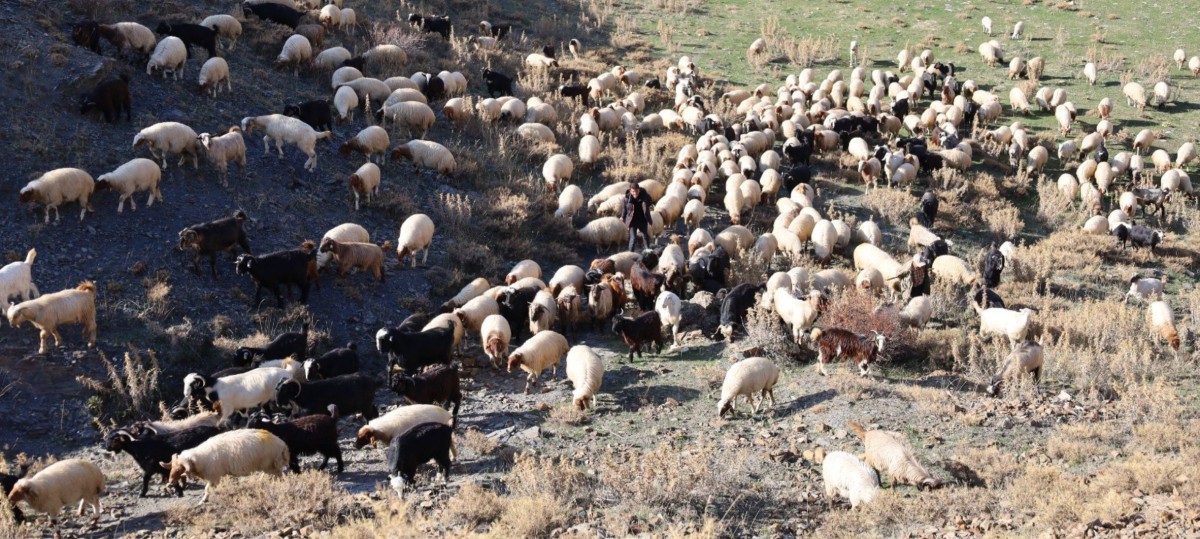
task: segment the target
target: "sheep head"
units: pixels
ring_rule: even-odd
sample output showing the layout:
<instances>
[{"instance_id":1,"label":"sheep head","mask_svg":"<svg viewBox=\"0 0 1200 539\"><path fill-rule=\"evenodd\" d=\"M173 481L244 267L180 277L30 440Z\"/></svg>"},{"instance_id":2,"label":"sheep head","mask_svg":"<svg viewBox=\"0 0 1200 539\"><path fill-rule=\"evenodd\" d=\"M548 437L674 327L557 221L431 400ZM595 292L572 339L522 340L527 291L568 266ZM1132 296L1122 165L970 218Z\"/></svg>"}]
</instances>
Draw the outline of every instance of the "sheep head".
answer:
<instances>
[{"instance_id":1,"label":"sheep head","mask_svg":"<svg viewBox=\"0 0 1200 539\"><path fill-rule=\"evenodd\" d=\"M235 272L238 274L249 274L253 266L255 259L252 255L244 254L238 256L235 262Z\"/></svg>"},{"instance_id":2,"label":"sheep head","mask_svg":"<svg viewBox=\"0 0 1200 539\"><path fill-rule=\"evenodd\" d=\"M337 254L339 245L337 241L331 238L325 238L320 245L319 252L324 253L332 253Z\"/></svg>"},{"instance_id":3,"label":"sheep head","mask_svg":"<svg viewBox=\"0 0 1200 539\"><path fill-rule=\"evenodd\" d=\"M368 445L374 446L376 441L376 432L371 426L363 426L357 433L355 443L355 448L360 449Z\"/></svg>"},{"instance_id":4,"label":"sheep head","mask_svg":"<svg viewBox=\"0 0 1200 539\"><path fill-rule=\"evenodd\" d=\"M21 190L19 197L19 203L38 202L45 200L42 194L39 190L26 187Z\"/></svg>"},{"instance_id":5,"label":"sheep head","mask_svg":"<svg viewBox=\"0 0 1200 539\"><path fill-rule=\"evenodd\" d=\"M277 384L275 390L275 403L281 407L292 402L301 394L302 388L301 384L297 381L293 379L282 379Z\"/></svg>"},{"instance_id":6,"label":"sheep head","mask_svg":"<svg viewBox=\"0 0 1200 539\"><path fill-rule=\"evenodd\" d=\"M523 353L519 352L515 352L509 355L507 366L507 372L511 373L514 369L520 367L523 363Z\"/></svg>"},{"instance_id":7,"label":"sheep head","mask_svg":"<svg viewBox=\"0 0 1200 539\"><path fill-rule=\"evenodd\" d=\"M18 502L25 501L31 504L36 503L37 497L36 489L35 491L25 478L15 484L10 493L8 499L10 504L15 507Z\"/></svg>"}]
</instances>

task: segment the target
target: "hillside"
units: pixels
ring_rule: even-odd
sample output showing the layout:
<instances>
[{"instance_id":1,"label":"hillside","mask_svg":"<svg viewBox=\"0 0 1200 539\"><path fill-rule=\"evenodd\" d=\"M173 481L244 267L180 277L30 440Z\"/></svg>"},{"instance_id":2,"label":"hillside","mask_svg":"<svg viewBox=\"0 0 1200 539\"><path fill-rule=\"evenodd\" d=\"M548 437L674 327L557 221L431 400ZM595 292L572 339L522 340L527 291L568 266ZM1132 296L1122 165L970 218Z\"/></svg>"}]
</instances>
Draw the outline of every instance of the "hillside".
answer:
<instances>
[{"instance_id":1,"label":"hillside","mask_svg":"<svg viewBox=\"0 0 1200 539\"><path fill-rule=\"evenodd\" d=\"M1123 249L1112 236L1084 234L1081 201L1062 196L1054 180L1077 172L1078 158L1058 159L1056 146L1097 128L1099 99L1114 100L1110 153L1132 152L1134 137L1145 128L1170 157L1200 134L1199 81L1170 58L1178 46L1200 54L1200 29L1180 23L1182 7L1111 1L888 5L860 0L785 6L754 1L554 2L351 2L359 25L326 32L323 47L344 46L356 55L385 42L406 49L405 66L368 67L371 78L457 70L467 77L471 110L488 96L482 69L516 75L518 98L542 97L556 109L555 144L531 143L514 134L521 121L449 120L434 99L437 122L424 138L446 145L458 162L452 176L387 159L380 194L357 211L346 180L365 160L337 152L341 144L377 120L360 112L318 144L316 172L305 172L298 148L264 151L262 132L246 135L248 165L223 184L203 154L198 170L169 158L162 180L163 203L116 213L117 194L98 192L81 223L77 203L64 204L62 222L44 224L42 204L17 204L20 188L53 168L78 167L97 177L146 152L129 146L141 128L169 120L215 135L251 116L282 112L285 105L332 96L328 70L272 67L290 28L242 16L240 7L217 1L21 0L1 5L0 96L11 126L0 134L7 174L0 184L0 252L8 264L38 249L32 276L42 295L94 281L99 344L87 349L76 324L63 327L64 346L37 355L38 329L0 327L0 473L35 472L54 460L81 458L98 464L108 479L100 518L64 516L63 537L613 537L1186 536L1200 532L1194 462L1199 456L1195 329L1200 321L1196 198L1175 192L1160 219L1138 211L1132 221L1164 232L1156 249ZM865 189L854 159L840 149L812 156L817 212L852 229L871 219L881 226L885 250L907 263L910 223L924 189L936 189L943 203L932 231L953 242L952 252L976 269L991 246L1016 243L997 292L1011 309L1036 309L1029 337L1046 351L1039 383L1015 379L996 397L986 390L1010 351L1007 339L981 337L967 287L939 278L932 287L932 320L922 329L904 329L896 322L910 283L898 294L831 290L816 325L890 337L872 377L860 377L851 362L838 362L819 375L813 343L796 344L774 310L751 309L745 334L728 344L717 334L723 296L685 286L679 344L628 361L628 348L607 318L564 333L571 345L589 345L603 358L605 372L595 409L577 411L562 367L525 395L525 372L491 368L475 333L468 332L457 357L465 398L455 428L456 459L446 485L425 465L403 500L389 486L384 448L354 448L362 417L341 418L338 433L346 471L333 475L305 456L302 473L226 480L201 507L197 481L176 499L153 481L149 497L138 498L141 474L129 456L103 450L104 436L139 419L157 419L182 399L182 377L227 368L234 351L311 323L310 354L356 343L365 373L382 381L387 359L376 350L375 332L439 306L477 276L499 285L517 261L534 259L547 282L558 268L614 254L579 240L573 231L597 216L586 207L571 219L556 218L557 196L546 189L541 166L554 153L571 157L585 200L614 181L652 179L671 184L680 149L701 135L685 130L602 133L598 163L579 163L579 118L589 109L555 93L560 84L583 83L619 64L660 81L683 54L698 66L697 95L726 126L745 119L721 95L768 84L767 102L788 77L810 67L817 82L837 68L850 79L848 46L857 40L869 90L871 70L896 70L896 51L925 49L1001 99L1003 113L988 129L1020 122L1051 156L1042 176L1009 169L1007 149L961 126L975 157L969 171L923 171L915 185ZM344 222L362 224L376 244L395 242L401 222L421 212L437 225L428 263L414 269L385 250L387 281L326 271L307 304L278 307L270 293L256 306L251 278L234 273L233 255L217 256L217 277L191 271L192 253L178 249L180 229L241 211L249 216L245 227L254 255L295 248ZM71 43L76 21L196 22L215 13L235 14L244 28L235 50L224 49L234 88L213 98L197 90L196 75L207 53L193 48L181 81L146 76L144 63L121 55L105 40L101 55ZM882 473L883 491L861 509L826 494L822 461L831 452L865 453L849 422L896 433L941 486L923 491ZM1038 85L1005 77L1013 55L1047 59L1040 85L1063 89L1079 111L1069 136L1059 134L1053 113L1013 114L1006 97L1015 83L1032 95ZM771 406L717 417L722 381L734 361L765 355L782 369ZM763 283L775 272L832 268L854 278L853 240L823 265L810 253L779 253L765 262L735 256L726 284ZM1173 351L1148 324L1147 300L1122 298L1133 274L1162 276L1182 346ZM134 104L130 123L79 114L79 98L104 79L128 75ZM1141 111L1125 105L1122 84L1170 82L1173 100ZM704 227L715 235L730 226L724 172L707 192ZM740 220L756 238L771 232L781 209L768 197ZM514 32L493 52L469 42L481 20L513 24ZM637 121L676 104L673 90L619 88L603 105L636 90L647 102ZM977 53L986 14L1004 47L1006 64L989 69ZM448 41L407 24L408 13L450 14L456 31ZM1101 213L1117 209L1119 192L1159 182L1147 151L1144 180L1118 175ZM19 526L0 510L0 536L53 537L45 521ZM549 45L557 49L559 67L542 74L523 65L524 57ZM659 248L692 231L681 221L657 238ZM1098 84L1090 87L1079 72L1087 59L1101 67ZM383 410L404 402L385 386L374 401ZM746 47L761 35L766 53L748 60ZM392 147L414 134L389 128ZM1016 21L1026 24L1019 40L1007 36ZM578 58L566 50L572 37L583 44Z\"/></svg>"}]
</instances>

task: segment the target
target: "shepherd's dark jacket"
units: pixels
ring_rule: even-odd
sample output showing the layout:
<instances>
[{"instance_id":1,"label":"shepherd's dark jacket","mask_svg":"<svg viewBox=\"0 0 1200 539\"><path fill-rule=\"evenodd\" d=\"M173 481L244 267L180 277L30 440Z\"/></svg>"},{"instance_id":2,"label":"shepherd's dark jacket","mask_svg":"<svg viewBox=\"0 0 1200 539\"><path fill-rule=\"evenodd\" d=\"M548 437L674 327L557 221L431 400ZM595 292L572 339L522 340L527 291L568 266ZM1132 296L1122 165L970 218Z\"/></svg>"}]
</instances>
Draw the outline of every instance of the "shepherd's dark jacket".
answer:
<instances>
[{"instance_id":1,"label":"shepherd's dark jacket","mask_svg":"<svg viewBox=\"0 0 1200 539\"><path fill-rule=\"evenodd\" d=\"M622 219L626 225L640 228L648 225L650 213L652 209L652 202L645 190L640 190L639 195L635 198L628 189L625 194L622 212Z\"/></svg>"}]
</instances>

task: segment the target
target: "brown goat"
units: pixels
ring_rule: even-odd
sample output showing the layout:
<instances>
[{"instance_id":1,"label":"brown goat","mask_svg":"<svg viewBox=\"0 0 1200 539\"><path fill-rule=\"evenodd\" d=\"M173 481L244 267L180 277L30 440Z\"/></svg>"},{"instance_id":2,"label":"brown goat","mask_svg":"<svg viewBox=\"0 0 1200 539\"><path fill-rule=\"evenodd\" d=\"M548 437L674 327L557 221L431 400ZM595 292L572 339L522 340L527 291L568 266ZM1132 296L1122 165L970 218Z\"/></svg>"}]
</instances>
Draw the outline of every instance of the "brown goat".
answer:
<instances>
[{"instance_id":1,"label":"brown goat","mask_svg":"<svg viewBox=\"0 0 1200 539\"><path fill-rule=\"evenodd\" d=\"M326 252L332 254L339 267L339 276L344 277L348 269L356 268L371 272L378 282L387 282L383 267L384 263L384 251L391 249L391 242L386 240L382 247L371 243L347 242L338 242L330 238L325 238L320 247L320 252Z\"/></svg>"},{"instance_id":2,"label":"brown goat","mask_svg":"<svg viewBox=\"0 0 1200 539\"><path fill-rule=\"evenodd\" d=\"M624 277L618 273L617 274L607 275L601 280L601 284L609 287L612 292L613 305L614 309L619 310L623 309L627 302L628 298L625 286Z\"/></svg>"},{"instance_id":3,"label":"brown goat","mask_svg":"<svg viewBox=\"0 0 1200 539\"><path fill-rule=\"evenodd\" d=\"M632 286L634 296L641 309L646 310L652 309L660 287L664 283L665 279L663 275L650 271L643 263L639 262L631 268L631 277L630 282Z\"/></svg>"},{"instance_id":4,"label":"brown goat","mask_svg":"<svg viewBox=\"0 0 1200 539\"><path fill-rule=\"evenodd\" d=\"M827 375L825 364L843 357L853 360L859 368L860 376L868 376L870 372L870 364L875 362L878 354L885 344L885 337L875 331L874 336L858 335L845 329L835 328L823 330L819 328L814 328L811 334L811 339L818 352L818 358L821 375Z\"/></svg>"}]
</instances>

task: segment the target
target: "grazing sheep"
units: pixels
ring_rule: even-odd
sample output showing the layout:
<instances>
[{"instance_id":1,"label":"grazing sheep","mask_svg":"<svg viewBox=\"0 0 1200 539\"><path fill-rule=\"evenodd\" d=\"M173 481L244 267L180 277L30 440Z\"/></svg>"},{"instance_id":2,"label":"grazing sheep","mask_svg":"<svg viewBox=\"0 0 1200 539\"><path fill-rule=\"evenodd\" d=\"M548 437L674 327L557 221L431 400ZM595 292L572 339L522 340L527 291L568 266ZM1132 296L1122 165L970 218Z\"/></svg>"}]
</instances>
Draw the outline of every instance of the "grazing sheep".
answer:
<instances>
[{"instance_id":1,"label":"grazing sheep","mask_svg":"<svg viewBox=\"0 0 1200 539\"><path fill-rule=\"evenodd\" d=\"M380 120L381 124L388 120L392 122L393 128L399 127L419 137L424 137L436 122L436 118L432 108L428 104L417 101L399 101L385 106L378 110L376 115Z\"/></svg>"},{"instance_id":2,"label":"grazing sheep","mask_svg":"<svg viewBox=\"0 0 1200 539\"><path fill-rule=\"evenodd\" d=\"M879 478L875 470L853 454L841 451L834 451L825 456L822 466L822 477L824 484L824 490L828 503L832 506L835 496L842 496L849 500L853 509L861 505L870 503L880 492Z\"/></svg>"},{"instance_id":3,"label":"grazing sheep","mask_svg":"<svg viewBox=\"0 0 1200 539\"><path fill-rule=\"evenodd\" d=\"M573 347L568 351L566 359L566 376L572 383L574 387L573 396L573 403L576 408L581 411L590 407L594 408L596 395L601 385L604 373L604 362L597 353L590 347L586 345L578 345Z\"/></svg>"},{"instance_id":4,"label":"grazing sheep","mask_svg":"<svg viewBox=\"0 0 1200 539\"><path fill-rule=\"evenodd\" d=\"M447 482L453 453L452 427L439 423L425 423L413 427L406 432L392 439L388 449L389 478L391 487L402 497L407 486L414 483L417 467L431 460L437 463L444 482Z\"/></svg>"},{"instance_id":5,"label":"grazing sheep","mask_svg":"<svg viewBox=\"0 0 1200 539\"><path fill-rule=\"evenodd\" d=\"M273 475L280 475L290 462L290 454L286 443L276 436L264 430L254 429L246 429L226 432L213 437L196 447L173 456L171 461L160 463L163 467L170 468L169 485L182 485L185 477L206 482L204 494L199 503L203 504L207 501L211 488L216 487L225 476L245 476L257 472L263 472Z\"/></svg>"},{"instance_id":6,"label":"grazing sheep","mask_svg":"<svg viewBox=\"0 0 1200 539\"><path fill-rule=\"evenodd\" d=\"M628 240L629 229L620 218L608 216L599 218L589 222L582 228L577 231L578 238L583 242L595 245L598 253L602 247L623 246Z\"/></svg>"},{"instance_id":7,"label":"grazing sheep","mask_svg":"<svg viewBox=\"0 0 1200 539\"><path fill-rule=\"evenodd\" d=\"M230 40L228 50L232 52L236 48L236 43L242 32L242 28L241 24L237 19L230 15L224 14L219 14L206 17L199 25L215 30L218 36L226 38Z\"/></svg>"},{"instance_id":8,"label":"grazing sheep","mask_svg":"<svg viewBox=\"0 0 1200 539\"><path fill-rule=\"evenodd\" d=\"M104 117L106 122L113 123L118 119L121 111L125 113L127 122L131 122L131 97L129 87L129 75L123 74L117 78L105 80L97 85L92 92L82 97L80 114L85 114L94 109L100 110Z\"/></svg>"},{"instance_id":9,"label":"grazing sheep","mask_svg":"<svg viewBox=\"0 0 1200 539\"><path fill-rule=\"evenodd\" d=\"M721 395L718 405L718 416L723 417L729 412L734 411L737 398L743 395L752 406L753 412L757 413L760 406L769 398L774 407L776 403L773 394L773 387L778 381L780 372L778 367L768 359L761 357L751 357L735 363L727 372L722 383ZM755 403L753 398L755 393L760 393L759 401Z\"/></svg>"},{"instance_id":10,"label":"grazing sheep","mask_svg":"<svg viewBox=\"0 0 1200 539\"><path fill-rule=\"evenodd\" d=\"M89 199L95 188L95 183L90 175L81 169L71 168L61 168L47 172L38 178L30 182L19 191L19 203L40 202L45 203L45 222L49 223L49 214L52 208L56 214L55 223L60 222L61 216L58 208L61 204L78 201L81 206L80 221L82 221L87 212L92 210Z\"/></svg>"},{"instance_id":11,"label":"grazing sheep","mask_svg":"<svg viewBox=\"0 0 1200 539\"><path fill-rule=\"evenodd\" d=\"M1149 299L1162 296L1166 279L1165 275L1162 279L1150 278L1143 278L1139 275L1135 274L1130 278L1130 288L1125 297L1126 301L1132 296L1136 296L1142 299ZM4 271L0 269L0 274Z\"/></svg>"},{"instance_id":12,"label":"grazing sheep","mask_svg":"<svg viewBox=\"0 0 1200 539\"><path fill-rule=\"evenodd\" d=\"M498 369L507 358L509 345L512 335L509 323L502 315L493 314L487 316L483 321L480 327L482 346L487 356L491 361L494 368Z\"/></svg>"},{"instance_id":13,"label":"grazing sheep","mask_svg":"<svg viewBox=\"0 0 1200 539\"><path fill-rule=\"evenodd\" d=\"M131 211L136 211L136 202L131 198L137 191L150 191L146 206L151 208L156 197L161 203L162 197L158 187L161 177L161 170L158 165L149 159L136 158L118 167L113 171L99 176L96 181L95 190L114 189L120 193L118 208L118 213L122 212L126 200L130 201Z\"/></svg>"},{"instance_id":14,"label":"grazing sheep","mask_svg":"<svg viewBox=\"0 0 1200 539\"><path fill-rule=\"evenodd\" d=\"M932 267L933 274L936 278L959 284L972 285L980 280L977 272L965 261L958 257L951 255L942 255L937 257L933 260Z\"/></svg>"},{"instance_id":15,"label":"grazing sheep","mask_svg":"<svg viewBox=\"0 0 1200 539\"><path fill-rule=\"evenodd\" d=\"M881 249L869 243L863 243L856 247L853 254L855 269L860 270L868 268L873 268L879 270L887 284L897 291L900 289L902 278L909 274L911 265L907 264L902 264Z\"/></svg>"},{"instance_id":16,"label":"grazing sheep","mask_svg":"<svg viewBox=\"0 0 1200 539\"><path fill-rule=\"evenodd\" d=\"M392 152L391 156L393 160L406 159L414 162L417 166L432 169L451 177L456 169L456 163L454 157L447 148L435 142L420 140L411 140L406 143L398 145Z\"/></svg>"},{"instance_id":17,"label":"grazing sheep","mask_svg":"<svg viewBox=\"0 0 1200 539\"><path fill-rule=\"evenodd\" d=\"M476 297L480 296L486 291L492 287L486 278L480 277L475 279L463 287L459 293L446 302L442 304L441 308L442 312L449 312L458 307L460 307Z\"/></svg>"},{"instance_id":18,"label":"grazing sheep","mask_svg":"<svg viewBox=\"0 0 1200 539\"><path fill-rule=\"evenodd\" d=\"M215 137L207 133L202 133L198 137L202 146L207 153L210 161L218 170L222 185L227 185L228 169L228 163L231 161L238 165L238 171L244 174L246 165L246 148L241 129L237 126L232 126L225 134Z\"/></svg>"},{"instance_id":19,"label":"grazing sheep","mask_svg":"<svg viewBox=\"0 0 1200 539\"><path fill-rule=\"evenodd\" d=\"M486 318L492 315L499 314L500 310L499 303L494 299L486 295L480 295L468 301L460 307L453 310L453 314L459 318L465 330L473 332L480 332L483 324Z\"/></svg>"},{"instance_id":20,"label":"grazing sheep","mask_svg":"<svg viewBox=\"0 0 1200 539\"><path fill-rule=\"evenodd\" d=\"M162 40L155 46L154 51L147 64L146 70L147 76L153 76L155 70L161 70L164 80L167 76L170 71L176 81L182 78L187 57L187 47L179 37L169 36Z\"/></svg>"},{"instance_id":21,"label":"grazing sheep","mask_svg":"<svg viewBox=\"0 0 1200 539\"><path fill-rule=\"evenodd\" d=\"M906 306L898 312L898 319L903 326L919 329L923 329L933 315L933 306L928 296L922 295L911 298Z\"/></svg>"},{"instance_id":22,"label":"grazing sheep","mask_svg":"<svg viewBox=\"0 0 1200 539\"><path fill-rule=\"evenodd\" d=\"M119 22L111 25L98 24L97 33L119 49L129 51L133 51L149 56L156 48L157 40L154 33L148 28L136 22Z\"/></svg>"},{"instance_id":23,"label":"grazing sheep","mask_svg":"<svg viewBox=\"0 0 1200 539\"><path fill-rule=\"evenodd\" d=\"M991 335L1002 335L1008 338L1011 345L1015 347L1017 343L1025 339L1033 310L1026 308L1016 311L1003 308L982 308L977 305L972 305L980 317L980 334L982 338Z\"/></svg>"},{"instance_id":24,"label":"grazing sheep","mask_svg":"<svg viewBox=\"0 0 1200 539\"><path fill-rule=\"evenodd\" d=\"M774 299L775 311L785 323L791 327L791 331L794 342L802 342L803 333L809 329L815 321L819 313L819 309L822 293L814 286L804 301L794 295L791 290L780 288L775 291Z\"/></svg>"},{"instance_id":25,"label":"grazing sheep","mask_svg":"<svg viewBox=\"0 0 1200 539\"><path fill-rule=\"evenodd\" d=\"M133 150L146 145L153 157L161 160L161 167L165 170L167 166L166 158L168 154L180 154L180 160L177 166L182 166L185 160L190 157L194 168L198 168L198 162L197 158L201 144L195 131L182 123L174 122L161 122L141 130L133 139Z\"/></svg>"},{"instance_id":26,"label":"grazing sheep","mask_svg":"<svg viewBox=\"0 0 1200 539\"><path fill-rule=\"evenodd\" d=\"M346 142L339 149L339 153L344 156L348 156L353 152L358 152L364 155L368 162L372 161L371 157L377 155L380 163L386 158L390 140L386 130L378 126L368 126Z\"/></svg>"},{"instance_id":27,"label":"grazing sheep","mask_svg":"<svg viewBox=\"0 0 1200 539\"><path fill-rule=\"evenodd\" d=\"M31 509L48 515L52 524L56 523L57 518L63 507L78 504L78 514L83 515L85 503L90 506L97 517L102 511L99 496L106 492L105 477L99 468L90 462L80 459L66 459L51 464L32 476L18 480L9 493L8 502L15 508L19 502L24 501Z\"/></svg>"},{"instance_id":28,"label":"grazing sheep","mask_svg":"<svg viewBox=\"0 0 1200 539\"><path fill-rule=\"evenodd\" d=\"M1043 348L1040 344L1029 341L1023 341L1015 346L1005 360L1002 369L992 379L987 388L988 395L998 395L1002 384L1027 373L1033 373L1035 385L1039 380L1044 361L1044 353Z\"/></svg>"},{"instance_id":29,"label":"grazing sheep","mask_svg":"<svg viewBox=\"0 0 1200 539\"><path fill-rule=\"evenodd\" d=\"M425 251L421 263L426 264L435 229L433 221L426 214L414 214L407 218L402 224L396 245L399 264L402 266L404 256L412 256L412 267L416 267L417 263L416 256L418 252Z\"/></svg>"},{"instance_id":30,"label":"grazing sheep","mask_svg":"<svg viewBox=\"0 0 1200 539\"><path fill-rule=\"evenodd\" d=\"M343 47L331 47L320 52L313 61L314 66L321 69L335 69L343 66L345 62L353 57L351 53Z\"/></svg>"},{"instance_id":31,"label":"grazing sheep","mask_svg":"<svg viewBox=\"0 0 1200 539\"><path fill-rule=\"evenodd\" d=\"M920 489L937 488L941 485L918 460L900 433L880 430L867 430L857 422L849 421L846 426L864 442L866 464L878 471L887 473L893 486L897 484L907 484L916 486Z\"/></svg>"},{"instance_id":32,"label":"grazing sheep","mask_svg":"<svg viewBox=\"0 0 1200 539\"><path fill-rule=\"evenodd\" d=\"M440 423L449 426L453 421L453 417L450 412L439 406L427 404L412 404L414 405L399 406L376 418L371 420L364 426L359 429L356 436L355 447L360 448L378 443L387 445L395 438L417 425L432 422Z\"/></svg>"},{"instance_id":33,"label":"grazing sheep","mask_svg":"<svg viewBox=\"0 0 1200 539\"><path fill-rule=\"evenodd\" d=\"M524 344L513 351L508 355L507 369L510 374L517 367L528 373L524 393L528 394L531 386L536 385L538 377L542 371L548 368L552 368L552 376L556 379L558 363L568 351L569 346L565 338L559 333L552 331L542 331L528 338Z\"/></svg>"},{"instance_id":34,"label":"grazing sheep","mask_svg":"<svg viewBox=\"0 0 1200 539\"><path fill-rule=\"evenodd\" d=\"M559 218L566 218L570 219L583 205L583 194L581 189L576 185L568 185L559 193L558 200L558 206L554 215Z\"/></svg>"},{"instance_id":35,"label":"grazing sheep","mask_svg":"<svg viewBox=\"0 0 1200 539\"><path fill-rule=\"evenodd\" d=\"M311 63L313 55L313 45L307 37L299 34L294 34L286 40L281 51L276 58L275 63L276 68L291 65L293 68L294 75L298 75L300 66L305 66Z\"/></svg>"},{"instance_id":36,"label":"grazing sheep","mask_svg":"<svg viewBox=\"0 0 1200 539\"><path fill-rule=\"evenodd\" d=\"M1123 93L1127 99L1127 106L1136 106L1139 111L1144 110L1147 103L1147 98L1145 90L1143 86L1136 82L1129 82L1122 89Z\"/></svg>"},{"instance_id":37,"label":"grazing sheep","mask_svg":"<svg viewBox=\"0 0 1200 539\"><path fill-rule=\"evenodd\" d=\"M269 153L270 141L274 140L280 159L284 158L282 146L285 142L294 144L309 157L304 164L304 168L310 172L315 171L317 164L317 155L315 149L316 141L332 136L330 131L318 132L301 120L280 114L273 114L254 117L244 117L240 126L247 136L252 134L255 129L262 129L266 132L263 138L265 152Z\"/></svg>"},{"instance_id":38,"label":"grazing sheep","mask_svg":"<svg viewBox=\"0 0 1200 539\"><path fill-rule=\"evenodd\" d=\"M391 243L386 240L381 247L372 243L358 242L340 242L336 240L327 238L322 241L318 252L331 254L339 269L339 277L344 277L349 269L359 269L372 273L376 280L381 283L386 282L386 274L384 268L384 251L391 248Z\"/></svg>"},{"instance_id":39,"label":"grazing sheep","mask_svg":"<svg viewBox=\"0 0 1200 539\"><path fill-rule=\"evenodd\" d=\"M673 347L677 347L681 344L679 338L679 327L682 320L682 302L678 296L674 293L669 291L663 291L656 301L655 310L658 314L664 328L670 327L673 340Z\"/></svg>"},{"instance_id":40,"label":"grazing sheep","mask_svg":"<svg viewBox=\"0 0 1200 539\"><path fill-rule=\"evenodd\" d=\"M1174 351L1178 352L1180 345L1180 341L1173 317L1173 313L1171 307L1164 301L1159 300L1150 304L1148 308L1148 323L1151 329L1158 333L1169 345Z\"/></svg>"},{"instance_id":41,"label":"grazing sheep","mask_svg":"<svg viewBox=\"0 0 1200 539\"><path fill-rule=\"evenodd\" d=\"M542 167L542 174L548 190L557 191L559 183L569 183L574 171L574 165L568 156L561 154L556 154L549 157Z\"/></svg>"},{"instance_id":42,"label":"grazing sheep","mask_svg":"<svg viewBox=\"0 0 1200 539\"><path fill-rule=\"evenodd\" d=\"M227 92L232 90L228 64L222 57L211 57L202 65L198 80L199 89L203 92L207 89L211 97L215 97L219 91L220 83L224 81Z\"/></svg>"},{"instance_id":43,"label":"grazing sheep","mask_svg":"<svg viewBox=\"0 0 1200 539\"><path fill-rule=\"evenodd\" d=\"M15 328L27 321L40 330L39 354L46 354L49 337L54 336L55 346L62 346L62 339L57 326L77 323L83 325L83 333L88 339L88 347L95 347L96 332L95 285L86 280L75 288L44 295L8 307L6 314L9 324Z\"/></svg>"}]
</instances>

